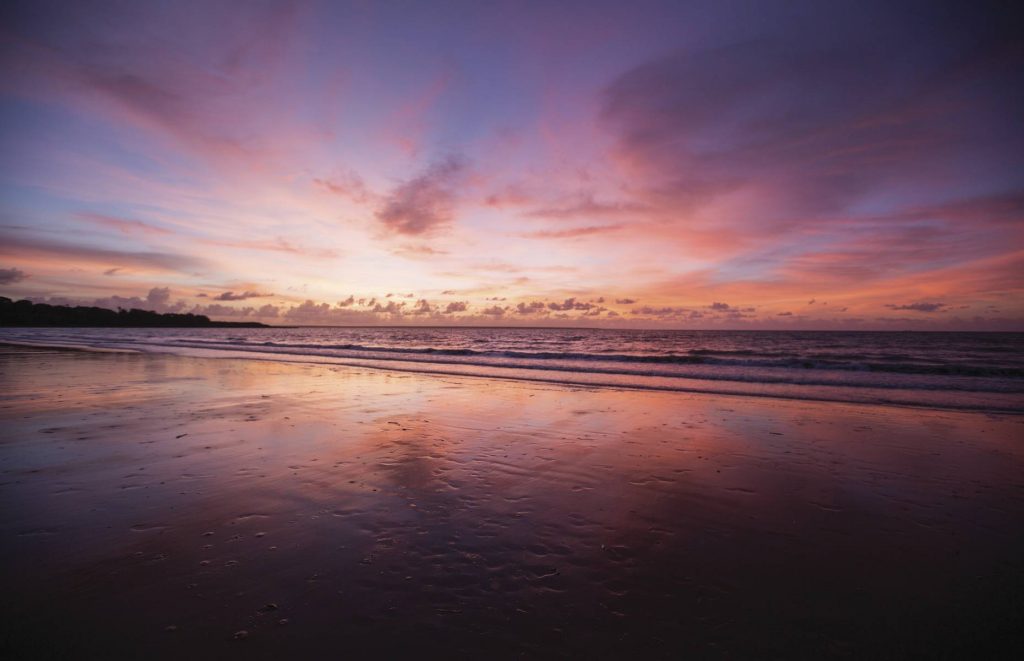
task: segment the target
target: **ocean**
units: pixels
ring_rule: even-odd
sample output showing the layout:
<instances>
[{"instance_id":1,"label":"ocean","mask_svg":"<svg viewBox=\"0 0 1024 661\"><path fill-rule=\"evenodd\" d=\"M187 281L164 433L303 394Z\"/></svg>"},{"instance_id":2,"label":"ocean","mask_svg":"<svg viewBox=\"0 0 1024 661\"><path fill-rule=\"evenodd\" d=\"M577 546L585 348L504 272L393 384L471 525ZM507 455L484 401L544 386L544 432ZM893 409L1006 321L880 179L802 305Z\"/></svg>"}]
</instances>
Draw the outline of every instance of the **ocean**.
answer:
<instances>
[{"instance_id":1,"label":"ocean","mask_svg":"<svg viewBox=\"0 0 1024 661\"><path fill-rule=\"evenodd\" d=\"M97 328L1 328L0 342L203 356L327 363L406 371L553 382L570 385L632 388L1008 412L1024 412L1024 333L920 332L728 331L491 328L329 327L237 329Z\"/></svg>"}]
</instances>

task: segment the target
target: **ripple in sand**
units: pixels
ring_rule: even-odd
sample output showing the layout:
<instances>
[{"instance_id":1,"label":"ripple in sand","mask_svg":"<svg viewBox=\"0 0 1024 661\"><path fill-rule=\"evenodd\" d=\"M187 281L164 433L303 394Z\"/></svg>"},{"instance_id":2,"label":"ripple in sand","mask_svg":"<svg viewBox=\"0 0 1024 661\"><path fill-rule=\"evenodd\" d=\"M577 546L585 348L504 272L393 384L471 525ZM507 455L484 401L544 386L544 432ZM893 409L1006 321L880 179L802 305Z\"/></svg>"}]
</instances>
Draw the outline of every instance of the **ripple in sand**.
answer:
<instances>
[{"instance_id":1,"label":"ripple in sand","mask_svg":"<svg viewBox=\"0 0 1024 661\"><path fill-rule=\"evenodd\" d=\"M47 536L57 534L57 530L53 529L35 529L33 530L28 530L17 533L21 537L42 536Z\"/></svg>"},{"instance_id":2,"label":"ripple in sand","mask_svg":"<svg viewBox=\"0 0 1024 661\"><path fill-rule=\"evenodd\" d=\"M246 513L248 514L243 514L236 517L231 522L232 525L249 520L255 518L267 518L270 516L268 514L260 513Z\"/></svg>"},{"instance_id":3,"label":"ripple in sand","mask_svg":"<svg viewBox=\"0 0 1024 661\"><path fill-rule=\"evenodd\" d=\"M167 529L167 526L161 525L156 525L136 524L129 529L133 532L140 532L138 533L157 531L162 531Z\"/></svg>"}]
</instances>

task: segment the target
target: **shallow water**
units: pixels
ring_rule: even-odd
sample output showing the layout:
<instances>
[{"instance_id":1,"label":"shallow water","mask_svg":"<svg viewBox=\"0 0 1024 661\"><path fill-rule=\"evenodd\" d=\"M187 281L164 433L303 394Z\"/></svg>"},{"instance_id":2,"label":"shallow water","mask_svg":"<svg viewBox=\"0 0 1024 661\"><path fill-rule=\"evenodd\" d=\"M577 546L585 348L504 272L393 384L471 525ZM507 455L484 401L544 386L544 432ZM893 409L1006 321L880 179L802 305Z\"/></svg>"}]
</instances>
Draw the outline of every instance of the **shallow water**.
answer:
<instances>
[{"instance_id":1,"label":"shallow water","mask_svg":"<svg viewBox=\"0 0 1024 661\"><path fill-rule=\"evenodd\" d=\"M1024 333L654 331L581 329L437 328L316 328L210 329L0 329L0 340L200 355L226 355L265 359L336 363L415 371L669 390L987 410L1024 411Z\"/></svg>"}]
</instances>

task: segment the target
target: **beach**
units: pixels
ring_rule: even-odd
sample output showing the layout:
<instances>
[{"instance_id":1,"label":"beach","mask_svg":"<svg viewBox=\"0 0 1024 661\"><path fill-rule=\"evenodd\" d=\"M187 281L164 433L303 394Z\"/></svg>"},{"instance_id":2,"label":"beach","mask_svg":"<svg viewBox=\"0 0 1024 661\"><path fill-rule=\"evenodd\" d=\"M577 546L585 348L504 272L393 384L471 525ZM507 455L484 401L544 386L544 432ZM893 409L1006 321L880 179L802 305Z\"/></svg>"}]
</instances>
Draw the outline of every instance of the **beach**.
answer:
<instances>
[{"instance_id":1,"label":"beach","mask_svg":"<svg viewBox=\"0 0 1024 661\"><path fill-rule=\"evenodd\" d=\"M600 387L263 360L0 346L0 496L4 598L2 644L6 658L316 658L350 656L733 658L965 658L1022 649L1024 571L1024 416L1009 413Z\"/></svg>"}]
</instances>

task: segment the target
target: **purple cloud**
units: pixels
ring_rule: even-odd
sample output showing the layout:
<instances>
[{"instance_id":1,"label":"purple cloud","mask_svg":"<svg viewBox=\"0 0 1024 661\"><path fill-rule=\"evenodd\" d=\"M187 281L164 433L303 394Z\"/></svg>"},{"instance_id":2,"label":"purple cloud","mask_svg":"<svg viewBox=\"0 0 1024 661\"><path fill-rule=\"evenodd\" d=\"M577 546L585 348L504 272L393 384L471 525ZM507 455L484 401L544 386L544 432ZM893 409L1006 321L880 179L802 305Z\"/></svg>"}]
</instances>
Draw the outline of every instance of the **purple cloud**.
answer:
<instances>
[{"instance_id":1,"label":"purple cloud","mask_svg":"<svg viewBox=\"0 0 1024 661\"><path fill-rule=\"evenodd\" d=\"M758 33L745 40L683 50L627 70L605 89L602 117L615 136L617 158L637 174L636 196L656 208L655 215L693 231L731 232L742 243L791 241L791 232L828 225L845 234L857 228L846 224L859 205L883 204L898 213L940 181L963 181L964 185L948 192L950 196L978 194L978 167L999 173L1021 165L1022 133L1014 126L1023 106L1009 90L1019 87L1020 50L996 13L963 11L916 11L895 3L858 11L830 6L828 23L819 23L826 36L800 27L825 17L812 11L795 21L767 21ZM714 204L761 199L755 211L729 216L700 213ZM1010 176L984 184L986 191L1010 190L1009 199L1020 193L1021 178Z\"/></svg>"},{"instance_id":2,"label":"purple cloud","mask_svg":"<svg viewBox=\"0 0 1024 661\"><path fill-rule=\"evenodd\" d=\"M906 305L887 304L886 307L895 310L900 310L921 312L928 313L938 312L942 311L948 307L945 303L939 302L917 302Z\"/></svg>"},{"instance_id":3,"label":"purple cloud","mask_svg":"<svg viewBox=\"0 0 1024 661\"><path fill-rule=\"evenodd\" d=\"M457 301L448 303L445 309L445 313L450 314L460 312L465 312L468 307L467 302Z\"/></svg>"},{"instance_id":4,"label":"purple cloud","mask_svg":"<svg viewBox=\"0 0 1024 661\"><path fill-rule=\"evenodd\" d=\"M98 248L43 239L30 238L11 234L0 236L0 254L13 255L28 255L65 258L107 265L112 263L121 266L134 266L139 268L181 272L199 269L205 267L205 262L199 258L173 253L141 251L135 252Z\"/></svg>"},{"instance_id":5,"label":"purple cloud","mask_svg":"<svg viewBox=\"0 0 1024 661\"><path fill-rule=\"evenodd\" d=\"M400 185L385 197L383 204L376 214L377 219L392 233L405 235L418 235L431 232L452 221L455 196L453 188L467 167L462 160L453 156L432 165L422 174Z\"/></svg>"},{"instance_id":6,"label":"purple cloud","mask_svg":"<svg viewBox=\"0 0 1024 661\"><path fill-rule=\"evenodd\" d=\"M524 302L521 302L516 305L516 312L522 315L543 313L546 307L545 303L541 301L533 301L528 303Z\"/></svg>"},{"instance_id":7,"label":"purple cloud","mask_svg":"<svg viewBox=\"0 0 1024 661\"><path fill-rule=\"evenodd\" d=\"M575 238L613 232L623 229L626 226L622 224L611 224L607 225L587 226L561 230L542 230L524 233L519 235L524 238L551 239Z\"/></svg>"},{"instance_id":8,"label":"purple cloud","mask_svg":"<svg viewBox=\"0 0 1024 661\"><path fill-rule=\"evenodd\" d=\"M14 284L23 280L29 277L26 273L16 268L12 268L8 269L0 269L0 285Z\"/></svg>"},{"instance_id":9,"label":"purple cloud","mask_svg":"<svg viewBox=\"0 0 1024 661\"><path fill-rule=\"evenodd\" d=\"M593 303L578 301L573 297L565 299L562 303L552 302L547 304L547 306L550 310L557 311L568 311L575 310L584 311L589 310L595 307Z\"/></svg>"},{"instance_id":10,"label":"purple cloud","mask_svg":"<svg viewBox=\"0 0 1024 661\"><path fill-rule=\"evenodd\" d=\"M214 300L221 301L240 301L254 298L269 297L274 295L270 293L262 293L254 291L246 291L238 293L231 291L227 291L213 298Z\"/></svg>"},{"instance_id":11,"label":"purple cloud","mask_svg":"<svg viewBox=\"0 0 1024 661\"><path fill-rule=\"evenodd\" d=\"M615 217L638 214L649 210L648 206L634 202L601 202L594 199L594 194L586 193L561 206L536 209L522 214L528 217L555 219L565 219L583 217L587 218L606 217L610 216ZM618 229L619 225L605 227Z\"/></svg>"}]
</instances>

